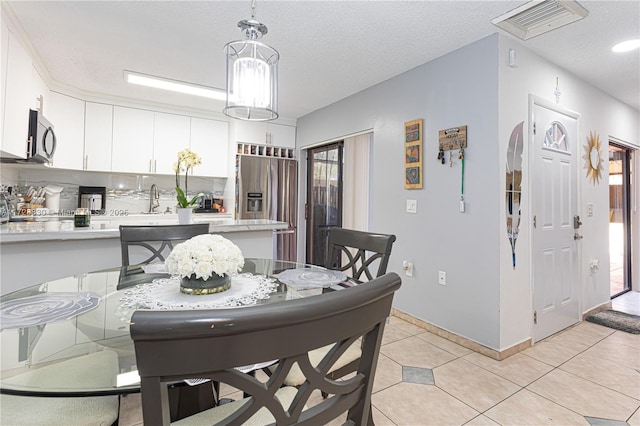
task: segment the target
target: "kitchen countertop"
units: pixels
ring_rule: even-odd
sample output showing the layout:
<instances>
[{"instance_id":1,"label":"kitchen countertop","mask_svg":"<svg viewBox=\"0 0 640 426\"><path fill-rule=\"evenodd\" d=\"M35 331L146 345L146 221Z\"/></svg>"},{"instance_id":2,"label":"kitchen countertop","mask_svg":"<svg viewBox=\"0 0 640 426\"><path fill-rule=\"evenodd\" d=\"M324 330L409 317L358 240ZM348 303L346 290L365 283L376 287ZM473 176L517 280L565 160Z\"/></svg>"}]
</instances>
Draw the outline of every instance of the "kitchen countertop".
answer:
<instances>
[{"instance_id":1,"label":"kitchen countertop","mask_svg":"<svg viewBox=\"0 0 640 426\"><path fill-rule=\"evenodd\" d=\"M119 238L119 225L165 225L178 224L177 214L141 214L139 215L117 216L93 216L89 227L74 228L73 220L40 220L28 222L11 222L0 225L0 244L43 241L100 239ZM206 222L210 223L209 233L257 231L285 229L289 226L285 222L266 220L237 220L227 217L221 217L215 214L195 214L193 223L201 223Z\"/></svg>"}]
</instances>

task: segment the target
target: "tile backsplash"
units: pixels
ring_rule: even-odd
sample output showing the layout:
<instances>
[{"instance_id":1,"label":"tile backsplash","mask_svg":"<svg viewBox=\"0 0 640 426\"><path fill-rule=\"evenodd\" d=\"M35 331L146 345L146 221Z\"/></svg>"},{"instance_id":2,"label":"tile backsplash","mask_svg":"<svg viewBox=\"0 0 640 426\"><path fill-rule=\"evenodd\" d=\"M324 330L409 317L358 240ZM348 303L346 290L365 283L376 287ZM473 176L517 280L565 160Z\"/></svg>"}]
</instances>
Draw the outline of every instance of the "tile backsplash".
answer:
<instances>
[{"instance_id":1,"label":"tile backsplash","mask_svg":"<svg viewBox=\"0 0 640 426\"><path fill-rule=\"evenodd\" d=\"M156 184L159 191L159 206L155 211L164 212L169 208L175 213L176 199L174 175L143 175L116 173L107 173L52 169L39 165L13 165L3 164L0 170L0 184L13 187L13 193L25 193L31 185L35 188L50 185L55 185L63 188L60 197L60 210L74 210L78 205L79 186L101 186L106 188L106 199L104 206L107 214L119 215L128 214L135 214L148 211L150 202L149 193L152 184ZM234 205L234 182L230 182L225 178L203 177L189 177L189 193L193 195L198 192L211 193L215 196L224 199L224 205L228 209Z\"/></svg>"}]
</instances>

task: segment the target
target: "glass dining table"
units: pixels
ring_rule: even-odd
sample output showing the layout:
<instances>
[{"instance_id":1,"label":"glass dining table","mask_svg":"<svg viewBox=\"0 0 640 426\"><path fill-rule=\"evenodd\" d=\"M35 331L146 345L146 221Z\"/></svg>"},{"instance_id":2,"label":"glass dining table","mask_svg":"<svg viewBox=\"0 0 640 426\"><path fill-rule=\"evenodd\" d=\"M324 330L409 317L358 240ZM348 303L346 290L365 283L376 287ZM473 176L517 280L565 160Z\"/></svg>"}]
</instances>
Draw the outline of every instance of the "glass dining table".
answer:
<instances>
[{"instance_id":1,"label":"glass dining table","mask_svg":"<svg viewBox=\"0 0 640 426\"><path fill-rule=\"evenodd\" d=\"M129 333L131 315L138 309L231 309L237 306L249 306L268 303L282 303L282 309L286 309L288 300L320 294L328 287L342 288L340 282L347 278L343 274L315 266L285 261L246 258L243 270L232 278L231 289L221 293L195 296L179 293L179 279L163 272L163 264L140 265L103 270L56 280L29 287L0 297L0 393L28 396L93 396L127 394L140 391L134 345Z\"/></svg>"}]
</instances>

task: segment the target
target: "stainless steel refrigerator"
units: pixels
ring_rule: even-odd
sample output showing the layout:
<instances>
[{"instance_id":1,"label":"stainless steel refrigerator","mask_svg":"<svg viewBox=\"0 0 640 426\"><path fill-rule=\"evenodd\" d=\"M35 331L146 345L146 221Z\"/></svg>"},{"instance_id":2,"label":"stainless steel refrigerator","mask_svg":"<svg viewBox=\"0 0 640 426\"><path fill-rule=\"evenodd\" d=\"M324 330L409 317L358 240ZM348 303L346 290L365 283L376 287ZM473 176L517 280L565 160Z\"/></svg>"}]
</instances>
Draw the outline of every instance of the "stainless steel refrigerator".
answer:
<instances>
[{"instance_id":1,"label":"stainless steel refrigerator","mask_svg":"<svg viewBox=\"0 0 640 426\"><path fill-rule=\"evenodd\" d=\"M286 222L289 228L274 231L274 259L295 261L297 256L296 252L297 208L297 178L298 164L296 159L275 158L242 155L238 157L237 184L237 205L236 218L241 219L266 219Z\"/></svg>"}]
</instances>

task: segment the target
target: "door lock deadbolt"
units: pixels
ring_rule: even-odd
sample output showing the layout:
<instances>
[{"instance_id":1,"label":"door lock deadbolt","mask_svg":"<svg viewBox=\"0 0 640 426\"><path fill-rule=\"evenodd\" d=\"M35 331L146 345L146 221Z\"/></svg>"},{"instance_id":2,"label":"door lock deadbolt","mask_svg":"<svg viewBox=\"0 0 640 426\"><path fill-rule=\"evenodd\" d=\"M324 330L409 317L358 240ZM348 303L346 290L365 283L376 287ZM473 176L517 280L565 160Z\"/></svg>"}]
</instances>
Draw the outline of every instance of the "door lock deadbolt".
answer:
<instances>
[{"instance_id":1,"label":"door lock deadbolt","mask_svg":"<svg viewBox=\"0 0 640 426\"><path fill-rule=\"evenodd\" d=\"M574 229L579 229L582 224L581 220L580 222L580 217L579 215L575 215L573 219L573 225Z\"/></svg>"}]
</instances>

